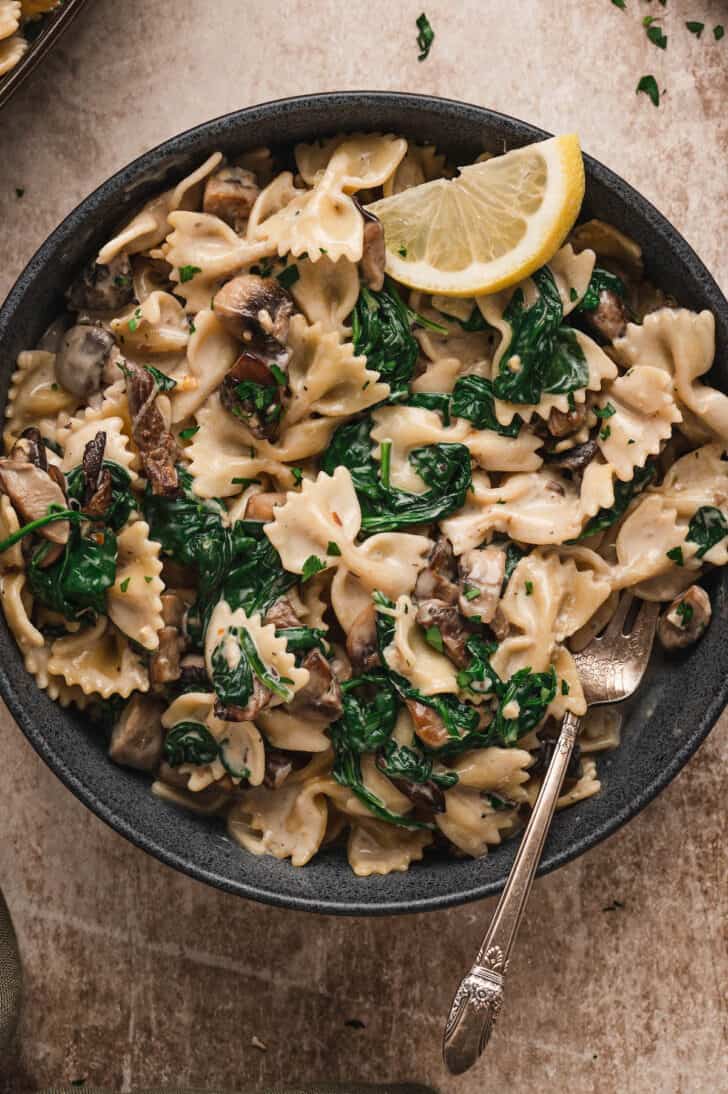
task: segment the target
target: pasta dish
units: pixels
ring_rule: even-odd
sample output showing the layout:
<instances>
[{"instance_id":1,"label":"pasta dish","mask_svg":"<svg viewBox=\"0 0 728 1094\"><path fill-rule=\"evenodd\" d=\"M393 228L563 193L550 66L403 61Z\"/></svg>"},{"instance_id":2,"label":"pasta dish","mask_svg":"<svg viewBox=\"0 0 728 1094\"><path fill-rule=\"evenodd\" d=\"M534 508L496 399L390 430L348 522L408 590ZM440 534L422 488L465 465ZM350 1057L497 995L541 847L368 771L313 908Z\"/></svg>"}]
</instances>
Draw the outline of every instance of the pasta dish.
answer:
<instances>
[{"instance_id":1,"label":"pasta dish","mask_svg":"<svg viewBox=\"0 0 728 1094\"><path fill-rule=\"evenodd\" d=\"M464 189L487 221L483 180L506 177L515 152L456 171L436 149L391 135L356 135L296 146L287 162L259 148L227 161L218 153L148 203L109 240L67 289L67 309L36 347L20 354L9 391L0 474L0 599L28 671L53 700L84 712L116 762L152 774L155 795L190 809L221 816L242 848L304 865L323 847L344 841L352 870L362 876L406 869L430 847L478 857L521 828L536 797L565 712L587 713L573 657L608 623L622 590L665 604L658 635L669 651L695 642L710 622L710 599L698 580L728 559L728 397L704 383L714 357L714 316L687 310L646 279L639 245L602 220L571 221L535 268L496 291L463 295L411 288L427 264L460 278L461 267L441 241L444 203L453 200L466 223ZM608 707L589 712L558 805L568 806L599 792L596 753L619 745L620 714ZM406 201L431 211L405 224Z\"/></svg>"}]
</instances>

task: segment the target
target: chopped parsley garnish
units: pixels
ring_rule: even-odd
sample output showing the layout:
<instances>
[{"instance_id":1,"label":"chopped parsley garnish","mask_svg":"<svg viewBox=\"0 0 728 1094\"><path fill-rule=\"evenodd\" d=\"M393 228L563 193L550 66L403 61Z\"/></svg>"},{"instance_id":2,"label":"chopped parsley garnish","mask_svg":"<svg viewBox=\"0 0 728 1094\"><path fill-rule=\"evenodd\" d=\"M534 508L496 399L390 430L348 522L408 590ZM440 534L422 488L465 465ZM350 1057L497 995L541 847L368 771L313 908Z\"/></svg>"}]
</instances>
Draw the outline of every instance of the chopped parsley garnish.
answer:
<instances>
[{"instance_id":1,"label":"chopped parsley garnish","mask_svg":"<svg viewBox=\"0 0 728 1094\"><path fill-rule=\"evenodd\" d=\"M416 20L416 25L418 30L417 43L420 52L418 56L418 61L423 61L428 57L435 35L435 34L424 11Z\"/></svg>"},{"instance_id":2,"label":"chopped parsley garnish","mask_svg":"<svg viewBox=\"0 0 728 1094\"><path fill-rule=\"evenodd\" d=\"M407 257L408 252L406 246L402 245L398 248L398 254L403 258Z\"/></svg>"},{"instance_id":3,"label":"chopped parsley garnish","mask_svg":"<svg viewBox=\"0 0 728 1094\"><path fill-rule=\"evenodd\" d=\"M470 601L476 599L480 594L480 589L474 586L466 586L464 590L464 595L466 600Z\"/></svg>"},{"instance_id":4,"label":"chopped parsley garnish","mask_svg":"<svg viewBox=\"0 0 728 1094\"><path fill-rule=\"evenodd\" d=\"M284 289L288 290L299 280L300 274L297 266L293 265L287 267L275 276L279 283Z\"/></svg>"},{"instance_id":5,"label":"chopped parsley garnish","mask_svg":"<svg viewBox=\"0 0 728 1094\"><path fill-rule=\"evenodd\" d=\"M572 286L569 291L570 302L575 302L579 299L579 295L577 290Z\"/></svg>"},{"instance_id":6,"label":"chopped parsley garnish","mask_svg":"<svg viewBox=\"0 0 728 1094\"><path fill-rule=\"evenodd\" d=\"M697 510L690 521L686 538L691 542L698 543L697 558L703 558L708 551L728 535L728 522L719 508L711 506L703 506Z\"/></svg>"},{"instance_id":7,"label":"chopped parsley garnish","mask_svg":"<svg viewBox=\"0 0 728 1094\"><path fill-rule=\"evenodd\" d=\"M122 593L126 593L129 587L130 581L130 577L126 577L120 584L120 590Z\"/></svg>"},{"instance_id":8,"label":"chopped parsley garnish","mask_svg":"<svg viewBox=\"0 0 728 1094\"><path fill-rule=\"evenodd\" d=\"M677 546L666 552L666 556L677 565L681 567L684 565L684 561L683 552L681 546Z\"/></svg>"},{"instance_id":9,"label":"chopped parsley garnish","mask_svg":"<svg viewBox=\"0 0 728 1094\"><path fill-rule=\"evenodd\" d=\"M337 557L341 556L341 549L335 541L329 541L327 548L327 556L332 557Z\"/></svg>"},{"instance_id":10,"label":"chopped parsley garnish","mask_svg":"<svg viewBox=\"0 0 728 1094\"><path fill-rule=\"evenodd\" d=\"M301 579L303 584L318 573L326 569L326 563L314 555L310 555L305 561L303 565Z\"/></svg>"},{"instance_id":11,"label":"chopped parsley garnish","mask_svg":"<svg viewBox=\"0 0 728 1094\"><path fill-rule=\"evenodd\" d=\"M269 369L279 387L285 387L287 384L287 376L280 367L275 364L270 364Z\"/></svg>"},{"instance_id":12,"label":"chopped parsley garnish","mask_svg":"<svg viewBox=\"0 0 728 1094\"><path fill-rule=\"evenodd\" d=\"M724 37L725 31L723 25L717 24L713 29L713 34L716 41L720 40Z\"/></svg>"},{"instance_id":13,"label":"chopped parsley garnish","mask_svg":"<svg viewBox=\"0 0 728 1094\"><path fill-rule=\"evenodd\" d=\"M128 320L128 328L131 332L135 332L139 326L139 322L142 317L141 308L137 307L134 312L132 317Z\"/></svg>"},{"instance_id":14,"label":"chopped parsley garnish","mask_svg":"<svg viewBox=\"0 0 728 1094\"><path fill-rule=\"evenodd\" d=\"M600 430L599 434L600 440L606 441L611 435L611 428L608 424Z\"/></svg>"},{"instance_id":15,"label":"chopped parsley garnish","mask_svg":"<svg viewBox=\"0 0 728 1094\"><path fill-rule=\"evenodd\" d=\"M151 575L145 575L144 578L145 582L149 584L153 581L153 576Z\"/></svg>"},{"instance_id":16,"label":"chopped parsley garnish","mask_svg":"<svg viewBox=\"0 0 728 1094\"><path fill-rule=\"evenodd\" d=\"M429 645L442 654L444 651L444 646L442 636L438 626L433 625L425 629L425 638Z\"/></svg>"},{"instance_id":17,"label":"chopped parsley garnish","mask_svg":"<svg viewBox=\"0 0 728 1094\"><path fill-rule=\"evenodd\" d=\"M242 485L244 489L253 484L260 485L260 480L255 478L240 477L236 477L231 479L231 484L236 485Z\"/></svg>"},{"instance_id":18,"label":"chopped parsley garnish","mask_svg":"<svg viewBox=\"0 0 728 1094\"><path fill-rule=\"evenodd\" d=\"M568 682L564 679L562 679L561 684L561 694L565 696L569 694L570 690Z\"/></svg>"},{"instance_id":19,"label":"chopped parsley garnish","mask_svg":"<svg viewBox=\"0 0 728 1094\"><path fill-rule=\"evenodd\" d=\"M15 190L16 198L19 199L23 197L25 193L25 188L21 187L16 187Z\"/></svg>"},{"instance_id":20,"label":"chopped parsley garnish","mask_svg":"<svg viewBox=\"0 0 728 1094\"><path fill-rule=\"evenodd\" d=\"M192 319L188 317L188 329L190 334L196 333L196 327Z\"/></svg>"},{"instance_id":21,"label":"chopped parsley garnish","mask_svg":"<svg viewBox=\"0 0 728 1094\"><path fill-rule=\"evenodd\" d=\"M144 368L152 377L158 391L164 393L170 392L177 386L177 382L174 378L170 377L155 367L150 365L145 365Z\"/></svg>"},{"instance_id":22,"label":"chopped parsley garnish","mask_svg":"<svg viewBox=\"0 0 728 1094\"><path fill-rule=\"evenodd\" d=\"M127 287L131 285L131 278L126 275L118 275L114 277L114 284L118 287L122 288Z\"/></svg>"},{"instance_id":23,"label":"chopped parsley garnish","mask_svg":"<svg viewBox=\"0 0 728 1094\"><path fill-rule=\"evenodd\" d=\"M202 272L201 268L193 265L184 265L179 267L179 271L180 283L185 283L193 279L196 274Z\"/></svg>"},{"instance_id":24,"label":"chopped parsley garnish","mask_svg":"<svg viewBox=\"0 0 728 1094\"><path fill-rule=\"evenodd\" d=\"M526 596L531 596L533 593L533 582L527 579L524 584Z\"/></svg>"},{"instance_id":25,"label":"chopped parsley garnish","mask_svg":"<svg viewBox=\"0 0 728 1094\"><path fill-rule=\"evenodd\" d=\"M676 608L676 613L679 617L683 628L686 627L693 617L694 611L692 606L683 600Z\"/></svg>"},{"instance_id":26,"label":"chopped parsley garnish","mask_svg":"<svg viewBox=\"0 0 728 1094\"><path fill-rule=\"evenodd\" d=\"M182 440L191 440L196 434L199 431L200 427L199 425L194 425L180 431L179 436Z\"/></svg>"},{"instance_id":27,"label":"chopped parsley garnish","mask_svg":"<svg viewBox=\"0 0 728 1094\"><path fill-rule=\"evenodd\" d=\"M612 416L616 413L616 408L609 402L607 402L604 407L595 407L593 408L595 416L600 419L606 419Z\"/></svg>"},{"instance_id":28,"label":"chopped parsley garnish","mask_svg":"<svg viewBox=\"0 0 728 1094\"><path fill-rule=\"evenodd\" d=\"M299 467L293 466L290 468L295 484L300 485L302 481L303 475L303 470Z\"/></svg>"},{"instance_id":29,"label":"chopped parsley garnish","mask_svg":"<svg viewBox=\"0 0 728 1094\"><path fill-rule=\"evenodd\" d=\"M642 77L639 81L636 88L636 93L645 93L650 99L655 107L659 107L660 95L656 80L653 75L648 74Z\"/></svg>"},{"instance_id":30,"label":"chopped parsley garnish","mask_svg":"<svg viewBox=\"0 0 728 1094\"><path fill-rule=\"evenodd\" d=\"M689 32L700 38L704 29L705 24L703 22L695 21L686 21L685 25Z\"/></svg>"},{"instance_id":31,"label":"chopped parsley garnish","mask_svg":"<svg viewBox=\"0 0 728 1094\"><path fill-rule=\"evenodd\" d=\"M667 45L667 38L664 34L661 27L656 25L656 17L652 16L645 16L642 21L643 25L646 29L648 39L659 48L666 49Z\"/></svg>"},{"instance_id":32,"label":"chopped parsley garnish","mask_svg":"<svg viewBox=\"0 0 728 1094\"><path fill-rule=\"evenodd\" d=\"M385 440L381 442L380 451L380 475L382 483L385 488L389 488L390 484L391 462L391 452L392 444L391 440Z\"/></svg>"}]
</instances>

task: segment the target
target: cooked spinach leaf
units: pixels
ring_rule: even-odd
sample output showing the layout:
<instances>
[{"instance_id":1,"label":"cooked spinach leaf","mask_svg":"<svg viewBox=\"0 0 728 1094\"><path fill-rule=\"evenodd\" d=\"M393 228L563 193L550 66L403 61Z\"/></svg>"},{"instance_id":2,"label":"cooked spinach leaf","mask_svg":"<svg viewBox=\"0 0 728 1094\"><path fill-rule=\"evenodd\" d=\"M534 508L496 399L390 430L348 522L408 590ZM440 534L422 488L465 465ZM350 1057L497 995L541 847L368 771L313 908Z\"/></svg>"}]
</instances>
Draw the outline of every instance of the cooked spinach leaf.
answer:
<instances>
[{"instance_id":1,"label":"cooked spinach leaf","mask_svg":"<svg viewBox=\"0 0 728 1094\"><path fill-rule=\"evenodd\" d=\"M349 469L362 511L362 531L368 533L390 531L439 519L462 507L471 483L471 464L469 449L463 444L438 444L415 449L409 455L410 462L429 488L424 494L415 495L387 485L383 482L373 456L370 437L371 419L367 416L338 428L322 458L322 469L330 475L341 464Z\"/></svg>"},{"instance_id":2,"label":"cooked spinach leaf","mask_svg":"<svg viewBox=\"0 0 728 1094\"><path fill-rule=\"evenodd\" d=\"M412 828L431 827L406 816L390 812L380 798L365 786L362 778L360 757L364 753L373 752L385 746L395 726L398 705L395 691L384 673L373 672L342 683L343 712L341 717L328 728L327 732L332 742L335 758L332 775L339 784L349 787L364 805L379 819L401 827Z\"/></svg>"},{"instance_id":3,"label":"cooked spinach leaf","mask_svg":"<svg viewBox=\"0 0 728 1094\"><path fill-rule=\"evenodd\" d=\"M402 778L414 783L433 782L445 790L453 786L459 781L456 772L445 772L437 773L433 771L433 759L417 748L398 744L391 737L381 749L377 759L377 765L383 774L393 779Z\"/></svg>"},{"instance_id":4,"label":"cooked spinach leaf","mask_svg":"<svg viewBox=\"0 0 728 1094\"><path fill-rule=\"evenodd\" d=\"M52 547L48 542L41 545L31 558L27 570L30 590L38 601L72 621L106 614L106 592L113 585L116 574L117 546L116 536L110 529L84 537L76 526L71 528L69 539L61 555L55 562L44 568L43 563Z\"/></svg>"},{"instance_id":5,"label":"cooked spinach leaf","mask_svg":"<svg viewBox=\"0 0 728 1094\"><path fill-rule=\"evenodd\" d=\"M286 640L288 651L292 653L303 653L315 648L326 653L326 632L322 629L303 626L298 627L282 628L276 630L276 635Z\"/></svg>"},{"instance_id":6,"label":"cooked spinach leaf","mask_svg":"<svg viewBox=\"0 0 728 1094\"><path fill-rule=\"evenodd\" d=\"M177 724L168 732L164 742L164 755L167 762L170 766L175 767L185 763L196 765L212 763L219 756L219 747L216 740L205 725L192 721L185 721Z\"/></svg>"},{"instance_id":7,"label":"cooked spinach leaf","mask_svg":"<svg viewBox=\"0 0 728 1094\"><path fill-rule=\"evenodd\" d=\"M642 468L636 468L632 479L626 482L616 480L614 486L614 505L609 508L602 508L587 524L577 538L566 542L570 544L576 543L608 528L623 516L632 499L645 489L654 477L656 469L654 463L649 462Z\"/></svg>"},{"instance_id":8,"label":"cooked spinach leaf","mask_svg":"<svg viewBox=\"0 0 728 1094\"><path fill-rule=\"evenodd\" d=\"M163 554L184 565L198 565L201 554L199 542L200 537L222 537L223 529L222 519L225 512L224 504L217 499L200 499L192 491L193 478L184 466L178 464L177 471L181 494L177 497L154 495L148 484L142 503L145 518L150 527L151 538L160 543Z\"/></svg>"},{"instance_id":9,"label":"cooked spinach leaf","mask_svg":"<svg viewBox=\"0 0 728 1094\"><path fill-rule=\"evenodd\" d=\"M529 308L525 307L523 289L517 288L503 316L511 328L510 341L501 354L497 375L493 381L493 391L496 397L511 402L525 404L537 404L543 393L564 394L585 386L588 382L588 367L583 353L572 330L562 327L563 309L559 292L549 267L542 267L531 275L538 292L537 298Z\"/></svg>"},{"instance_id":10,"label":"cooked spinach leaf","mask_svg":"<svg viewBox=\"0 0 728 1094\"><path fill-rule=\"evenodd\" d=\"M703 506L697 510L690 521L686 539L699 545L696 557L702 559L709 550L728 535L728 523L722 511L716 507L710 506Z\"/></svg>"},{"instance_id":11,"label":"cooked spinach leaf","mask_svg":"<svg viewBox=\"0 0 728 1094\"><path fill-rule=\"evenodd\" d=\"M211 658L213 688L220 702L227 706L245 707L253 691L253 676L257 677L264 687L285 701L291 699L291 693L274 669L265 665L254 641L245 627L234 626L229 628L214 648Z\"/></svg>"},{"instance_id":12,"label":"cooked spinach leaf","mask_svg":"<svg viewBox=\"0 0 728 1094\"><path fill-rule=\"evenodd\" d=\"M575 314L580 312L596 310L600 302L600 296L603 291L611 291L623 299L626 295L626 288L623 281L616 275L600 267L595 267L585 294L574 310Z\"/></svg>"},{"instance_id":13,"label":"cooked spinach leaf","mask_svg":"<svg viewBox=\"0 0 728 1094\"><path fill-rule=\"evenodd\" d=\"M554 699L556 692L556 674L553 665L548 672L534 673L527 667L517 671L507 682L499 684L499 703L494 720L488 728L505 745L514 744L519 738L532 729L541 721L550 702ZM518 713L514 715L505 714L508 705L514 702L518 704Z\"/></svg>"},{"instance_id":14,"label":"cooked spinach leaf","mask_svg":"<svg viewBox=\"0 0 728 1094\"><path fill-rule=\"evenodd\" d=\"M419 346L410 329L410 313L393 284L388 280L379 293L362 286L351 319L354 350L357 355L366 355L368 368L379 371L381 380L390 385L390 400L394 400L406 394L419 352Z\"/></svg>"},{"instance_id":15,"label":"cooked spinach leaf","mask_svg":"<svg viewBox=\"0 0 728 1094\"><path fill-rule=\"evenodd\" d=\"M450 411L453 416L470 420L477 429L489 429L503 436L514 437L518 435L523 421L517 414L508 426L501 425L495 414L493 382L480 376L470 375L459 378L453 389Z\"/></svg>"}]
</instances>

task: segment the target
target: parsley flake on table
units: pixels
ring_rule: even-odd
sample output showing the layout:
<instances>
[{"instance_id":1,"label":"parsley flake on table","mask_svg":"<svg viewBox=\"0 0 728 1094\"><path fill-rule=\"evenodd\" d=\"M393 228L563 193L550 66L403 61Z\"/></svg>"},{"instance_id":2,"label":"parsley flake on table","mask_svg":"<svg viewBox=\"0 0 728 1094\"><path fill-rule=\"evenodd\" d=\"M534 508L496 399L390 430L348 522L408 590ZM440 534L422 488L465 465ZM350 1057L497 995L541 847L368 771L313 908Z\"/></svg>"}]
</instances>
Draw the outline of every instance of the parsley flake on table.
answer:
<instances>
[{"instance_id":1,"label":"parsley flake on table","mask_svg":"<svg viewBox=\"0 0 728 1094\"><path fill-rule=\"evenodd\" d=\"M645 93L650 99L655 107L659 107L660 95L656 80L653 75L649 74L642 77L639 81L636 88L636 93Z\"/></svg>"},{"instance_id":2,"label":"parsley flake on table","mask_svg":"<svg viewBox=\"0 0 728 1094\"><path fill-rule=\"evenodd\" d=\"M689 32L693 34L698 38L700 38L704 29L705 24L703 22L695 21L686 21L685 25Z\"/></svg>"},{"instance_id":3,"label":"parsley flake on table","mask_svg":"<svg viewBox=\"0 0 728 1094\"><path fill-rule=\"evenodd\" d=\"M430 23L424 11L416 20L416 25L418 29L417 44L420 51L418 57L418 61L423 61L428 57L435 35Z\"/></svg>"},{"instance_id":4,"label":"parsley flake on table","mask_svg":"<svg viewBox=\"0 0 728 1094\"><path fill-rule=\"evenodd\" d=\"M622 10L626 10L626 0L611 0L612 4Z\"/></svg>"},{"instance_id":5,"label":"parsley flake on table","mask_svg":"<svg viewBox=\"0 0 728 1094\"><path fill-rule=\"evenodd\" d=\"M713 29L713 34L716 41L721 40L724 36L725 30L723 25L717 24Z\"/></svg>"},{"instance_id":6,"label":"parsley flake on table","mask_svg":"<svg viewBox=\"0 0 728 1094\"><path fill-rule=\"evenodd\" d=\"M661 27L655 23L655 17L646 16L643 20L643 24L646 29L646 33L649 40L660 49L666 49L668 40Z\"/></svg>"}]
</instances>

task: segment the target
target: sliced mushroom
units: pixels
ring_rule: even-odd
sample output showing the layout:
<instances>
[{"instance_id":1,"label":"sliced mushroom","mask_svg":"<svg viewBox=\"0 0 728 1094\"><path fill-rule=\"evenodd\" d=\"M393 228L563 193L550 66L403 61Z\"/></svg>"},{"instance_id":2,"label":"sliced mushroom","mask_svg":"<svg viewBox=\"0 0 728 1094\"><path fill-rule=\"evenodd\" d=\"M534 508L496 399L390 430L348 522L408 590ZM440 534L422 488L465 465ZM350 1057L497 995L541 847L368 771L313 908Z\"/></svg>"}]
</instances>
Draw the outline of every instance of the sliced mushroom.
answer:
<instances>
[{"instance_id":1,"label":"sliced mushroom","mask_svg":"<svg viewBox=\"0 0 728 1094\"><path fill-rule=\"evenodd\" d=\"M215 703L214 712L217 717L227 721L252 721L263 710L269 705L273 696L272 692L261 683L258 677L253 675L253 689L248 701L244 707L229 705L227 706L219 701Z\"/></svg>"},{"instance_id":2,"label":"sliced mushroom","mask_svg":"<svg viewBox=\"0 0 728 1094\"><path fill-rule=\"evenodd\" d=\"M179 491L178 473L175 465L179 453L176 442L166 427L164 419L156 401L157 388L153 377L149 371L128 361L124 366L127 379L127 396L132 422L132 436L139 449L144 469L155 495L175 496Z\"/></svg>"},{"instance_id":3,"label":"sliced mushroom","mask_svg":"<svg viewBox=\"0 0 728 1094\"><path fill-rule=\"evenodd\" d=\"M201 654L186 654L180 660L180 682L187 688L203 690L209 690L209 680L204 658Z\"/></svg>"},{"instance_id":4,"label":"sliced mushroom","mask_svg":"<svg viewBox=\"0 0 728 1094\"><path fill-rule=\"evenodd\" d=\"M60 385L72 394L84 399L101 390L105 367L115 343L112 335L102 327L85 324L78 324L67 330L55 360L55 375Z\"/></svg>"},{"instance_id":5,"label":"sliced mushroom","mask_svg":"<svg viewBox=\"0 0 728 1094\"><path fill-rule=\"evenodd\" d=\"M575 472L581 472L594 458L599 450L596 439L592 438L584 443L554 454L546 454L545 458L550 466Z\"/></svg>"},{"instance_id":6,"label":"sliced mushroom","mask_svg":"<svg viewBox=\"0 0 728 1094\"><path fill-rule=\"evenodd\" d=\"M628 313L623 299L614 291L607 289L602 289L599 295L599 302L595 309L582 312L581 317L583 323L590 333L596 334L601 341L611 343L616 339L624 335L628 320Z\"/></svg>"},{"instance_id":7,"label":"sliced mushroom","mask_svg":"<svg viewBox=\"0 0 728 1094\"><path fill-rule=\"evenodd\" d=\"M64 509L67 505L64 491L50 474L28 461L5 458L0 460L0 490L6 494L23 523L28 523L46 516L51 505ZM38 529L38 533L53 543L61 545L68 541L69 533L69 522L60 520L48 524Z\"/></svg>"},{"instance_id":8,"label":"sliced mushroom","mask_svg":"<svg viewBox=\"0 0 728 1094\"><path fill-rule=\"evenodd\" d=\"M297 692L294 698L288 706L288 711L301 715L315 715L333 721L341 715L343 708L340 686L326 657L317 649L311 649L302 660L301 667L309 671L309 682Z\"/></svg>"},{"instance_id":9,"label":"sliced mushroom","mask_svg":"<svg viewBox=\"0 0 728 1094\"><path fill-rule=\"evenodd\" d=\"M406 699L406 705L413 722L415 733L422 742L431 748L438 748L447 743L450 737L444 722L435 710L425 704L413 699Z\"/></svg>"},{"instance_id":10,"label":"sliced mushroom","mask_svg":"<svg viewBox=\"0 0 728 1094\"><path fill-rule=\"evenodd\" d=\"M470 633L457 607L435 599L419 602L416 618L417 623L426 628L436 628L440 635L444 649L454 663L460 667L464 667L470 659L466 649L466 643L470 637Z\"/></svg>"},{"instance_id":11,"label":"sliced mushroom","mask_svg":"<svg viewBox=\"0 0 728 1094\"><path fill-rule=\"evenodd\" d=\"M418 576L415 588L415 597L419 600L436 599L452 604L457 603L459 592L457 581L457 568L452 547L449 540L444 536L440 536L436 542L429 556L427 566Z\"/></svg>"},{"instance_id":12,"label":"sliced mushroom","mask_svg":"<svg viewBox=\"0 0 728 1094\"><path fill-rule=\"evenodd\" d=\"M13 446L11 453L12 459L32 463L43 471L48 471L47 451L40 431L33 425L24 430Z\"/></svg>"},{"instance_id":13,"label":"sliced mushroom","mask_svg":"<svg viewBox=\"0 0 728 1094\"><path fill-rule=\"evenodd\" d=\"M301 626L301 621L295 611L288 597L284 596L278 599L268 610L265 616L265 624L272 624L279 629L283 629L297 627Z\"/></svg>"},{"instance_id":14,"label":"sliced mushroom","mask_svg":"<svg viewBox=\"0 0 728 1094\"><path fill-rule=\"evenodd\" d=\"M703 588L697 585L691 585L688 589L673 600L658 622L657 635L664 648L668 651L685 648L696 642L703 634L710 623L712 612L709 596Z\"/></svg>"},{"instance_id":15,"label":"sliced mushroom","mask_svg":"<svg viewBox=\"0 0 728 1094\"><path fill-rule=\"evenodd\" d=\"M184 648L184 642L177 627L173 626L164 626L159 632L159 646L151 655L149 661L149 676L152 687L157 688L175 681L182 677L181 654Z\"/></svg>"},{"instance_id":16,"label":"sliced mushroom","mask_svg":"<svg viewBox=\"0 0 728 1094\"><path fill-rule=\"evenodd\" d=\"M266 522L271 521L274 517L274 507L284 505L286 501L286 494L279 492L265 492L257 495L252 495L248 501L245 513L245 519Z\"/></svg>"},{"instance_id":17,"label":"sliced mushroom","mask_svg":"<svg viewBox=\"0 0 728 1094\"><path fill-rule=\"evenodd\" d=\"M129 257L125 254L120 254L107 265L90 262L70 287L66 295L69 306L73 311L115 311L129 303L133 298L133 288L132 271Z\"/></svg>"},{"instance_id":18,"label":"sliced mushroom","mask_svg":"<svg viewBox=\"0 0 728 1094\"><path fill-rule=\"evenodd\" d=\"M242 234L245 230L253 205L261 192L253 172L241 167L233 166L226 166L221 168L208 178L205 185L203 200L203 211L218 217L231 226L236 233Z\"/></svg>"},{"instance_id":19,"label":"sliced mushroom","mask_svg":"<svg viewBox=\"0 0 728 1094\"><path fill-rule=\"evenodd\" d=\"M428 813L442 813L446 811L446 803L443 791L434 781L430 780L420 783L402 777L394 777L386 773L386 761L380 753L376 761L378 767L394 785L397 789L412 801L415 806Z\"/></svg>"},{"instance_id":20,"label":"sliced mushroom","mask_svg":"<svg viewBox=\"0 0 728 1094\"><path fill-rule=\"evenodd\" d=\"M109 747L109 755L116 763L144 771L153 771L161 759L164 734L161 719L166 704L152 695L135 693L127 703L112 732Z\"/></svg>"},{"instance_id":21,"label":"sliced mushroom","mask_svg":"<svg viewBox=\"0 0 728 1094\"><path fill-rule=\"evenodd\" d=\"M381 664L378 648L376 625L376 610L374 604L369 604L356 617L348 633L346 640L346 651L354 671L357 675L370 671Z\"/></svg>"},{"instance_id":22,"label":"sliced mushroom","mask_svg":"<svg viewBox=\"0 0 728 1094\"><path fill-rule=\"evenodd\" d=\"M588 410L586 401L565 412L552 408L548 420L548 431L553 437L560 438L567 437L581 429L586 421Z\"/></svg>"},{"instance_id":23,"label":"sliced mushroom","mask_svg":"<svg viewBox=\"0 0 728 1094\"><path fill-rule=\"evenodd\" d=\"M279 789L294 770L294 764L291 756L280 750L267 748L265 756L265 772L263 780L263 784L270 789Z\"/></svg>"},{"instance_id":24,"label":"sliced mushroom","mask_svg":"<svg viewBox=\"0 0 728 1094\"><path fill-rule=\"evenodd\" d=\"M255 354L246 352L240 356L224 377L220 389L220 398L223 406L236 417L243 421L254 436L273 440L278 431L282 412L282 389L264 361ZM243 386L248 384L256 385L252 388Z\"/></svg>"},{"instance_id":25,"label":"sliced mushroom","mask_svg":"<svg viewBox=\"0 0 728 1094\"><path fill-rule=\"evenodd\" d=\"M103 464L106 442L106 435L105 431L99 431L85 446L82 464L85 484L85 490L82 504L84 512L99 519L104 517L111 503L113 495L113 483L110 471Z\"/></svg>"},{"instance_id":26,"label":"sliced mushroom","mask_svg":"<svg viewBox=\"0 0 728 1094\"><path fill-rule=\"evenodd\" d=\"M386 257L384 231L380 221L374 214L366 210L355 198L354 200L364 220L362 257L359 266L362 278L368 288L374 291L379 291L383 289Z\"/></svg>"},{"instance_id":27,"label":"sliced mushroom","mask_svg":"<svg viewBox=\"0 0 728 1094\"><path fill-rule=\"evenodd\" d=\"M252 274L245 274L234 278L226 283L214 297L214 313L221 323L233 336L245 342L261 344L270 351L272 342L274 355L286 345L290 320L294 307L291 297L275 278L265 278Z\"/></svg>"},{"instance_id":28,"label":"sliced mushroom","mask_svg":"<svg viewBox=\"0 0 728 1094\"><path fill-rule=\"evenodd\" d=\"M473 549L464 553L459 559L460 581L459 610L468 618L477 617L481 622L491 624L494 618L500 601L503 580L505 575L506 553L500 546L490 546L483 549Z\"/></svg>"}]
</instances>

